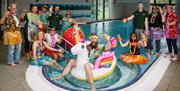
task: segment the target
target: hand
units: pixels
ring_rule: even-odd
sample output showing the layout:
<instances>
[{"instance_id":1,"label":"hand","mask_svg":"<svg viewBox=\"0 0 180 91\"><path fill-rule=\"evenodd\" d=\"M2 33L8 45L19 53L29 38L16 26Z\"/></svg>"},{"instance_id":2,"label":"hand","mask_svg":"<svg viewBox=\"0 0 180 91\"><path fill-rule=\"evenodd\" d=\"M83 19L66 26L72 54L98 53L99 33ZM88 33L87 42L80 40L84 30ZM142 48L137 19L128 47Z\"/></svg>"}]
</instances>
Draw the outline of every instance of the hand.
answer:
<instances>
[{"instance_id":1,"label":"hand","mask_svg":"<svg viewBox=\"0 0 180 91\"><path fill-rule=\"evenodd\" d=\"M8 16L10 12L8 10L5 14L5 16Z\"/></svg>"},{"instance_id":2,"label":"hand","mask_svg":"<svg viewBox=\"0 0 180 91\"><path fill-rule=\"evenodd\" d=\"M37 65L39 63L36 61L34 61L34 64Z\"/></svg>"},{"instance_id":3,"label":"hand","mask_svg":"<svg viewBox=\"0 0 180 91\"><path fill-rule=\"evenodd\" d=\"M146 39L146 38L145 34L141 33L141 35L142 39Z\"/></svg>"},{"instance_id":4,"label":"hand","mask_svg":"<svg viewBox=\"0 0 180 91\"><path fill-rule=\"evenodd\" d=\"M122 41L122 39L120 35L118 33L117 37L118 41Z\"/></svg>"},{"instance_id":5,"label":"hand","mask_svg":"<svg viewBox=\"0 0 180 91\"><path fill-rule=\"evenodd\" d=\"M59 51L57 52L63 53L63 50L60 49L56 51Z\"/></svg>"},{"instance_id":6,"label":"hand","mask_svg":"<svg viewBox=\"0 0 180 91\"><path fill-rule=\"evenodd\" d=\"M129 20L127 18L123 18L122 22L123 20L123 23L125 23Z\"/></svg>"},{"instance_id":7,"label":"hand","mask_svg":"<svg viewBox=\"0 0 180 91\"><path fill-rule=\"evenodd\" d=\"M53 6L50 6L49 11L53 11Z\"/></svg>"},{"instance_id":8,"label":"hand","mask_svg":"<svg viewBox=\"0 0 180 91\"><path fill-rule=\"evenodd\" d=\"M145 35L147 35L148 36L150 32L147 30L144 31Z\"/></svg>"},{"instance_id":9,"label":"hand","mask_svg":"<svg viewBox=\"0 0 180 91\"><path fill-rule=\"evenodd\" d=\"M106 34L103 35L103 36L105 40L109 41L110 40L110 36Z\"/></svg>"}]
</instances>

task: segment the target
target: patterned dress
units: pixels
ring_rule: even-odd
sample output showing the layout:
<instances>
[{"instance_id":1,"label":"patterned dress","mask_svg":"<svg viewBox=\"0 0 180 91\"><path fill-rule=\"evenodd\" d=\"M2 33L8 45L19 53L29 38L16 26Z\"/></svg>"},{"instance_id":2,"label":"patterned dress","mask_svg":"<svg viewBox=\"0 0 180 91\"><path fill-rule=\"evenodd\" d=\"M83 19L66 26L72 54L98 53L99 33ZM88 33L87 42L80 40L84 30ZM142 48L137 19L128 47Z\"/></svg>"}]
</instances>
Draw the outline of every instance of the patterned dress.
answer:
<instances>
[{"instance_id":1,"label":"patterned dress","mask_svg":"<svg viewBox=\"0 0 180 91\"><path fill-rule=\"evenodd\" d=\"M167 13L165 16L165 37L168 38L172 39L176 39L178 35L178 16L174 13L176 12L170 12L171 13ZM176 22L176 24L174 25L168 26L167 23L173 23L171 22Z\"/></svg>"}]
</instances>

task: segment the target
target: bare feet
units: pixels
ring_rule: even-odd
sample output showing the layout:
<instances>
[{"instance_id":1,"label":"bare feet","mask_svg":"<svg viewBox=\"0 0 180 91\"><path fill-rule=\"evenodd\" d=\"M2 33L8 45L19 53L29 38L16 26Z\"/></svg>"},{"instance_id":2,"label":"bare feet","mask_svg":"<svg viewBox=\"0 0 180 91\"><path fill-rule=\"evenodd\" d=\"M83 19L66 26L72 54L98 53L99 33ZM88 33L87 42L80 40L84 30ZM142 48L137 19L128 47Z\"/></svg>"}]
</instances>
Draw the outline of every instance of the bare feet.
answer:
<instances>
[{"instance_id":1,"label":"bare feet","mask_svg":"<svg viewBox=\"0 0 180 91\"><path fill-rule=\"evenodd\" d=\"M12 63L14 64L10 64L10 66L15 67L16 67L16 64Z\"/></svg>"},{"instance_id":2,"label":"bare feet","mask_svg":"<svg viewBox=\"0 0 180 91\"><path fill-rule=\"evenodd\" d=\"M91 91L96 91L96 89L94 85L91 85Z\"/></svg>"}]
</instances>

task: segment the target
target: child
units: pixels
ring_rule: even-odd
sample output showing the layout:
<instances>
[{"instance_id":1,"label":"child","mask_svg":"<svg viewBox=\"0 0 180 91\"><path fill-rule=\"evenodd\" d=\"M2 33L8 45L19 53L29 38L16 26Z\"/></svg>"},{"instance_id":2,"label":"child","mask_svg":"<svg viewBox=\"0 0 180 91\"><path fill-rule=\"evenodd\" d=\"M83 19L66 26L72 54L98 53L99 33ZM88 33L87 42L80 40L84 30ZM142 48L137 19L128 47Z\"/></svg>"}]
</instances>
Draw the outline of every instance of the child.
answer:
<instances>
[{"instance_id":1,"label":"child","mask_svg":"<svg viewBox=\"0 0 180 91\"><path fill-rule=\"evenodd\" d=\"M130 40L123 44L121 39L120 35L118 35L118 39L120 43L121 46L124 47L129 46L130 53L125 53L121 55L122 60L128 63L139 64L143 64L148 62L148 59L142 56L140 56L140 48L141 46L146 47L147 45L147 41L145 35L142 33L141 32L142 41L139 40L138 35L136 32L132 32L130 35Z\"/></svg>"},{"instance_id":2,"label":"child","mask_svg":"<svg viewBox=\"0 0 180 91\"><path fill-rule=\"evenodd\" d=\"M30 63L32 64L30 65L40 65L38 66L47 65L52 66L58 68L59 68L59 66L57 62L50 57L46 56L44 56L44 48L46 48L52 51L57 52L62 52L62 50L58 50L50 47L43 39L44 39L44 32L42 31L38 31L36 38L36 39L33 43L33 48L32 46L33 53L33 57Z\"/></svg>"}]
</instances>

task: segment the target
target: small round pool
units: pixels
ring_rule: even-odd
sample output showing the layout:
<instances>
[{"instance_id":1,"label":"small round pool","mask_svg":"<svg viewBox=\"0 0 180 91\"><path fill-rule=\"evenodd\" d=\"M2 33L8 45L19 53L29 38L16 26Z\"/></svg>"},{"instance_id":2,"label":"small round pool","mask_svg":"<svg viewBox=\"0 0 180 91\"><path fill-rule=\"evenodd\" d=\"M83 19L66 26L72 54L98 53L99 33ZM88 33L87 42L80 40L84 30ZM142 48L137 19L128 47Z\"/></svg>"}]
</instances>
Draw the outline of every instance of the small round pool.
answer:
<instances>
[{"instance_id":1,"label":"small round pool","mask_svg":"<svg viewBox=\"0 0 180 91\"><path fill-rule=\"evenodd\" d=\"M131 85L137 81L148 69L155 61L158 57L159 56L154 56L150 58L148 63L143 65L135 65L124 63L119 57L119 55L125 52L128 52L128 47L124 48L120 47L118 42L118 45L116 49L115 49L117 60L117 65L113 73L104 79L97 81L94 82L95 86L96 86L97 90L108 91L113 91L121 89ZM132 22L126 23L126 24L121 22L117 20L112 20L114 21L109 21L94 23L89 24L81 26L83 30L85 37L86 41L87 40L91 32L96 32L98 35L99 39L99 43L104 44L105 44L104 40L102 35L105 34L116 37L118 33L119 34L120 34L124 42L128 40L129 40L129 36L133 29L132 26ZM89 85L87 81L81 81L77 79L70 74L59 80L50 80L50 78L56 77L62 73L62 71L58 70L48 66L43 66L42 70L43 74L47 80L59 87L62 88L69 90L78 91L82 90L85 91L90 89ZM66 66L67 62L63 60L60 60L59 63L64 67ZM142 55L146 56L147 55L143 48L141 50Z\"/></svg>"}]
</instances>

